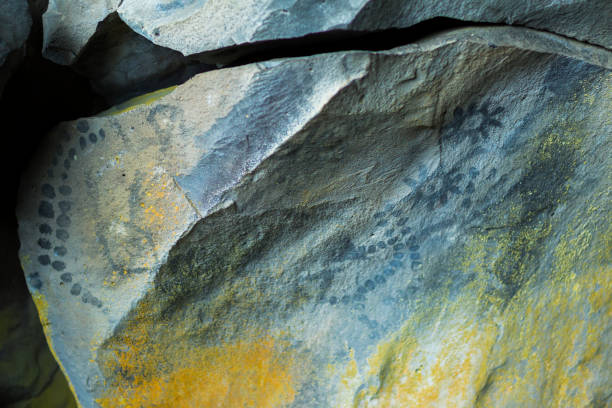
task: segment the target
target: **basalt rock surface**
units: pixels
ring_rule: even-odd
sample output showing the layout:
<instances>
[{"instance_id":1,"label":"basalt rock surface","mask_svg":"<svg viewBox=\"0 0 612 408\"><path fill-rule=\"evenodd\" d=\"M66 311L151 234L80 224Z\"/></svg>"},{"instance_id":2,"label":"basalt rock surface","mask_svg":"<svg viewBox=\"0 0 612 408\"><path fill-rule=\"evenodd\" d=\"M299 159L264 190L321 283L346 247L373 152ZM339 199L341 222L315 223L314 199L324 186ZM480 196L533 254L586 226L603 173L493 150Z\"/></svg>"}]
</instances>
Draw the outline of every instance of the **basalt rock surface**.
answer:
<instances>
[{"instance_id":1,"label":"basalt rock surface","mask_svg":"<svg viewBox=\"0 0 612 408\"><path fill-rule=\"evenodd\" d=\"M424 0L407 1L401 0L353 0L331 1L309 0L292 1L278 0L123 0L50 0L48 9L44 16L45 43L44 54L57 63L70 64L77 58L102 21L114 12L133 30L155 44L189 55L247 43L305 36L311 34L341 30L366 31L408 27L436 17L448 17L466 21L520 25L552 32L612 49L612 35L609 22L612 18L612 3L607 0L546 0L519 0L510 2L499 0L436 1Z\"/></svg>"},{"instance_id":2,"label":"basalt rock surface","mask_svg":"<svg viewBox=\"0 0 612 408\"><path fill-rule=\"evenodd\" d=\"M204 73L177 87L161 90L96 116L58 125L41 147L23 178L18 209L21 263L49 341L82 407L215 407L374 407L425 406L482 407L605 406L610 403L612 383L611 155L612 61L608 50L525 28L492 27L455 30L385 52L344 52L277 60ZM190 2L203 10L216 2ZM365 2L352 2L356 14Z\"/></svg>"}]
</instances>

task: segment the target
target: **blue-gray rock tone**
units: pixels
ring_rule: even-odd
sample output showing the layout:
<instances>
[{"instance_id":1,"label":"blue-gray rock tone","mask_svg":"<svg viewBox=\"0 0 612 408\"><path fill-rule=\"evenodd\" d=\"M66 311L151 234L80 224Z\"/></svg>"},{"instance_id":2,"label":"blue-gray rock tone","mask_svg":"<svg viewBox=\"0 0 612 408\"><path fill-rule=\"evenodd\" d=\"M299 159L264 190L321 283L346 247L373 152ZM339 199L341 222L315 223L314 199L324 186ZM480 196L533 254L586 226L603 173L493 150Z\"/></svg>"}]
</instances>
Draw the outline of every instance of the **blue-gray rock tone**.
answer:
<instances>
[{"instance_id":1,"label":"blue-gray rock tone","mask_svg":"<svg viewBox=\"0 0 612 408\"><path fill-rule=\"evenodd\" d=\"M612 202L611 198L612 68L611 51L549 33L517 27L474 27L445 32L384 52L349 51L275 60L203 73L179 86L161 90L95 116L60 124L50 133L23 176L18 209L21 263L48 340L82 407L479 407L606 406L611 403L612 375ZM161 17L150 21L161 26L179 13L184 24L199 21L192 10L233 11L230 2L200 1L142 2ZM297 3L268 2L293 13ZM512 9L525 17L534 10L526 4ZM241 4L244 13L254 13L254 4ZM354 0L355 15L368 4ZM251 34L233 37L235 41L252 40ZM160 30L159 39L178 38ZM128 11L133 2L126 0L119 8Z\"/></svg>"},{"instance_id":2,"label":"blue-gray rock tone","mask_svg":"<svg viewBox=\"0 0 612 408\"><path fill-rule=\"evenodd\" d=\"M608 0L518 0L514 1L494 0L439 1L423 0L335 0L331 1L311 0L146 0L50 0L48 9L43 17L45 38L44 53L49 59L62 64L70 64L75 60L96 31L98 24L113 12L135 31L155 44L189 55L236 45L261 41L300 37L310 34L342 30L369 32L383 29L408 27L438 17L447 17L470 22L496 23L529 27L558 34L612 49L612 35L610 24L612 17L612 3Z\"/></svg>"}]
</instances>

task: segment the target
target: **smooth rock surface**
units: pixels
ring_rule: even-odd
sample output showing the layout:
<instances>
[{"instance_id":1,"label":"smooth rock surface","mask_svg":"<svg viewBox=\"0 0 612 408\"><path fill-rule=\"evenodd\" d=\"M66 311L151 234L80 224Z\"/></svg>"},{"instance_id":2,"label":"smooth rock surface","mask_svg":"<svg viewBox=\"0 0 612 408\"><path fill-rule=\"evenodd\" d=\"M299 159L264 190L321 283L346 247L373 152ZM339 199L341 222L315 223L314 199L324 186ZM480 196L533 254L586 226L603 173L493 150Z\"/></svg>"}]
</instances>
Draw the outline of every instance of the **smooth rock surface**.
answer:
<instances>
[{"instance_id":1,"label":"smooth rock surface","mask_svg":"<svg viewBox=\"0 0 612 408\"><path fill-rule=\"evenodd\" d=\"M0 97L11 72L20 61L22 57L20 51L24 46L30 32L32 21L28 8L28 4L27 0L4 0L0 2Z\"/></svg>"},{"instance_id":2,"label":"smooth rock surface","mask_svg":"<svg viewBox=\"0 0 612 408\"><path fill-rule=\"evenodd\" d=\"M138 95L183 82L197 72L204 72L213 66L205 66L197 61L190 61L177 51L158 46L133 31L115 14L111 14L101 23L97 31L80 54L78 61L73 64L73 69L91 81L94 90L112 104L124 101Z\"/></svg>"},{"instance_id":3,"label":"smooth rock surface","mask_svg":"<svg viewBox=\"0 0 612 408\"><path fill-rule=\"evenodd\" d=\"M532 30L500 27L457 30L383 53L347 52L267 62L205 73L176 88L163 90L95 117L62 124L51 133L23 178L18 211L22 264L48 338L83 407L227 406L232 407L372 407L427 406L480 407L607 406L612 385L611 154L612 62L608 51Z\"/></svg>"},{"instance_id":4,"label":"smooth rock surface","mask_svg":"<svg viewBox=\"0 0 612 408\"><path fill-rule=\"evenodd\" d=\"M437 17L448 17L465 21L510 24L525 26L555 33L606 47L612 49L612 33L609 23L612 19L612 2L605 0L523 0L511 1L493 0L441 1L419 0L414 1L394 0L339 0L331 1L309 0L292 1L280 0L111 0L51 0L44 16L45 40L44 54L53 61L63 64L72 63L95 32L97 25L111 13L116 12L135 31L156 44L189 55L245 43L277 39L300 37L309 34L341 30L371 31L392 28L404 28Z\"/></svg>"}]
</instances>

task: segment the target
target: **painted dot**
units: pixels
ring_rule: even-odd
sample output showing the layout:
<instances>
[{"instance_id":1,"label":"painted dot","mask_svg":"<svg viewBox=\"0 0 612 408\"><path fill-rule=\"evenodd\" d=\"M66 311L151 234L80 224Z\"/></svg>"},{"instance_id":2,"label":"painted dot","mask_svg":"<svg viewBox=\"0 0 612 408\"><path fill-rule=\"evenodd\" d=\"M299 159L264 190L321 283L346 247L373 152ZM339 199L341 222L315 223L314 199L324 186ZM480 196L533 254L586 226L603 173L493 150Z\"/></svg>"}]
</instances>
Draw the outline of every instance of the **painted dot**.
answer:
<instances>
[{"instance_id":1,"label":"painted dot","mask_svg":"<svg viewBox=\"0 0 612 408\"><path fill-rule=\"evenodd\" d=\"M67 213L71 208L71 203L68 201L60 201L58 205L62 213Z\"/></svg>"},{"instance_id":2,"label":"painted dot","mask_svg":"<svg viewBox=\"0 0 612 408\"><path fill-rule=\"evenodd\" d=\"M55 189L49 184L45 184L41 187L41 191L44 196L50 199L56 198L55 197Z\"/></svg>"},{"instance_id":3,"label":"painted dot","mask_svg":"<svg viewBox=\"0 0 612 408\"><path fill-rule=\"evenodd\" d=\"M341 302L346 305L349 304L350 300L350 297L348 295L344 295L341 299Z\"/></svg>"},{"instance_id":4,"label":"painted dot","mask_svg":"<svg viewBox=\"0 0 612 408\"><path fill-rule=\"evenodd\" d=\"M61 174L61 176L62 180L66 180L68 178L67 173L66 174L65 172Z\"/></svg>"},{"instance_id":5,"label":"painted dot","mask_svg":"<svg viewBox=\"0 0 612 408\"><path fill-rule=\"evenodd\" d=\"M57 256L65 256L67 253L67 248L63 246L58 246L54 248L54 254Z\"/></svg>"},{"instance_id":6,"label":"painted dot","mask_svg":"<svg viewBox=\"0 0 612 408\"><path fill-rule=\"evenodd\" d=\"M70 217L64 214L63 214L59 216L56 221L59 227L66 228L70 226L71 222Z\"/></svg>"},{"instance_id":7,"label":"painted dot","mask_svg":"<svg viewBox=\"0 0 612 408\"><path fill-rule=\"evenodd\" d=\"M81 285L77 283L74 283L70 291L71 294L75 296L77 296L80 294L81 290Z\"/></svg>"},{"instance_id":8,"label":"painted dot","mask_svg":"<svg viewBox=\"0 0 612 408\"><path fill-rule=\"evenodd\" d=\"M51 247L51 243L49 240L44 238L40 238L38 241L38 244L41 248L46 249L50 249Z\"/></svg>"},{"instance_id":9,"label":"painted dot","mask_svg":"<svg viewBox=\"0 0 612 408\"><path fill-rule=\"evenodd\" d=\"M406 217L402 217L404 218L399 219L397 223L398 226L403 226L408 220L408 218Z\"/></svg>"},{"instance_id":10,"label":"painted dot","mask_svg":"<svg viewBox=\"0 0 612 408\"><path fill-rule=\"evenodd\" d=\"M65 159L64 162L64 168L67 170L69 170L71 165L69 159Z\"/></svg>"},{"instance_id":11,"label":"painted dot","mask_svg":"<svg viewBox=\"0 0 612 408\"><path fill-rule=\"evenodd\" d=\"M41 289L42 285L42 281L38 278L36 277L30 279L30 285L36 289Z\"/></svg>"},{"instance_id":12,"label":"painted dot","mask_svg":"<svg viewBox=\"0 0 612 408\"><path fill-rule=\"evenodd\" d=\"M377 244L377 246L381 249L382 249L386 248L386 244L382 241L379 241Z\"/></svg>"},{"instance_id":13,"label":"painted dot","mask_svg":"<svg viewBox=\"0 0 612 408\"><path fill-rule=\"evenodd\" d=\"M88 132L90 127L89 126L88 122L84 120L78 121L76 127L79 132L84 133Z\"/></svg>"},{"instance_id":14,"label":"painted dot","mask_svg":"<svg viewBox=\"0 0 612 408\"><path fill-rule=\"evenodd\" d=\"M102 140L105 139L105 131L102 129L99 130L99 135Z\"/></svg>"},{"instance_id":15,"label":"painted dot","mask_svg":"<svg viewBox=\"0 0 612 408\"><path fill-rule=\"evenodd\" d=\"M417 270L421 269L423 264L422 263L418 261L413 261L411 267L413 270Z\"/></svg>"},{"instance_id":16,"label":"painted dot","mask_svg":"<svg viewBox=\"0 0 612 408\"><path fill-rule=\"evenodd\" d=\"M329 298L329 302L332 306L333 305L337 304L338 300L337 297L333 296Z\"/></svg>"},{"instance_id":17,"label":"painted dot","mask_svg":"<svg viewBox=\"0 0 612 408\"><path fill-rule=\"evenodd\" d=\"M87 144L87 143L86 139L82 136L79 138L79 142L81 150L84 150L86 148Z\"/></svg>"},{"instance_id":18,"label":"painted dot","mask_svg":"<svg viewBox=\"0 0 612 408\"><path fill-rule=\"evenodd\" d=\"M410 254L410 258L413 260L419 260L420 258L420 253L416 252L414 252Z\"/></svg>"},{"instance_id":19,"label":"painted dot","mask_svg":"<svg viewBox=\"0 0 612 408\"><path fill-rule=\"evenodd\" d=\"M51 234L53 230L52 229L48 224L42 224L39 226L39 230L41 234Z\"/></svg>"},{"instance_id":20,"label":"painted dot","mask_svg":"<svg viewBox=\"0 0 612 408\"><path fill-rule=\"evenodd\" d=\"M391 229L387 229L384 234L385 237L389 237L392 236L395 231L393 228L389 228Z\"/></svg>"},{"instance_id":21,"label":"painted dot","mask_svg":"<svg viewBox=\"0 0 612 408\"><path fill-rule=\"evenodd\" d=\"M367 280L364 284L365 288L369 291L371 291L375 289L375 285L374 281L370 280Z\"/></svg>"},{"instance_id":22,"label":"painted dot","mask_svg":"<svg viewBox=\"0 0 612 408\"><path fill-rule=\"evenodd\" d=\"M62 195L66 196L71 194L72 192L72 190L70 186L64 185L59 187L59 191Z\"/></svg>"},{"instance_id":23,"label":"painted dot","mask_svg":"<svg viewBox=\"0 0 612 408\"><path fill-rule=\"evenodd\" d=\"M376 275L374 279L376 283L380 285L386 283L386 281L385 277L381 275Z\"/></svg>"},{"instance_id":24,"label":"painted dot","mask_svg":"<svg viewBox=\"0 0 612 408\"><path fill-rule=\"evenodd\" d=\"M384 214L384 212L378 212L376 213L372 216L376 219L381 218Z\"/></svg>"},{"instance_id":25,"label":"painted dot","mask_svg":"<svg viewBox=\"0 0 612 408\"><path fill-rule=\"evenodd\" d=\"M380 220L376 225L377 227L386 226L388 224L388 220L384 219L382 220Z\"/></svg>"},{"instance_id":26,"label":"painted dot","mask_svg":"<svg viewBox=\"0 0 612 408\"><path fill-rule=\"evenodd\" d=\"M60 278L62 281L67 283L72 282L72 274L70 273L63 273L60 277Z\"/></svg>"},{"instance_id":27,"label":"painted dot","mask_svg":"<svg viewBox=\"0 0 612 408\"><path fill-rule=\"evenodd\" d=\"M357 292L361 294L363 294L367 293L367 289L363 286L359 286L357 289Z\"/></svg>"},{"instance_id":28,"label":"painted dot","mask_svg":"<svg viewBox=\"0 0 612 408\"><path fill-rule=\"evenodd\" d=\"M475 192L475 187L473 182L471 180L466 187L465 190L465 192L471 194Z\"/></svg>"},{"instance_id":29,"label":"painted dot","mask_svg":"<svg viewBox=\"0 0 612 408\"><path fill-rule=\"evenodd\" d=\"M405 248L405 245L403 243L399 243L395 245L394 245L393 249L396 251L397 251L401 250Z\"/></svg>"},{"instance_id":30,"label":"painted dot","mask_svg":"<svg viewBox=\"0 0 612 408\"><path fill-rule=\"evenodd\" d=\"M394 269L390 268L386 268L383 270L383 274L387 276L392 276L397 272Z\"/></svg>"},{"instance_id":31,"label":"painted dot","mask_svg":"<svg viewBox=\"0 0 612 408\"><path fill-rule=\"evenodd\" d=\"M364 302L366 300L364 294L358 293L353 296L353 300L356 302Z\"/></svg>"},{"instance_id":32,"label":"painted dot","mask_svg":"<svg viewBox=\"0 0 612 408\"><path fill-rule=\"evenodd\" d=\"M398 268L402 267L403 264L404 263L398 260L392 260L389 264L391 267Z\"/></svg>"},{"instance_id":33,"label":"painted dot","mask_svg":"<svg viewBox=\"0 0 612 408\"><path fill-rule=\"evenodd\" d=\"M56 231L56 237L62 241L66 241L69 237L69 233L66 230L60 229Z\"/></svg>"},{"instance_id":34,"label":"painted dot","mask_svg":"<svg viewBox=\"0 0 612 408\"><path fill-rule=\"evenodd\" d=\"M51 265L54 270L60 271L64 270L66 266L64 262L60 261L53 261Z\"/></svg>"},{"instance_id":35,"label":"painted dot","mask_svg":"<svg viewBox=\"0 0 612 408\"><path fill-rule=\"evenodd\" d=\"M419 245L413 245L411 246L410 246L409 250L413 252L419 251L420 247Z\"/></svg>"},{"instance_id":36,"label":"painted dot","mask_svg":"<svg viewBox=\"0 0 612 408\"><path fill-rule=\"evenodd\" d=\"M396 259L402 259L404 257L404 253L400 252L396 252L393 254L393 258Z\"/></svg>"},{"instance_id":37,"label":"painted dot","mask_svg":"<svg viewBox=\"0 0 612 408\"><path fill-rule=\"evenodd\" d=\"M49 265L50 261L50 259L48 255L41 255L37 257L38 261L41 265Z\"/></svg>"},{"instance_id":38,"label":"painted dot","mask_svg":"<svg viewBox=\"0 0 612 408\"><path fill-rule=\"evenodd\" d=\"M38 212L41 217L50 218L54 218L54 212L53 207L51 203L47 201L41 201L39 207Z\"/></svg>"},{"instance_id":39,"label":"painted dot","mask_svg":"<svg viewBox=\"0 0 612 408\"><path fill-rule=\"evenodd\" d=\"M417 245L417 240L415 236L414 235L410 235L412 236L407 237L405 242L407 246L411 247L412 246Z\"/></svg>"},{"instance_id":40,"label":"painted dot","mask_svg":"<svg viewBox=\"0 0 612 408\"><path fill-rule=\"evenodd\" d=\"M398 238L399 237L395 237L388 239L387 242L388 245L393 245L397 242Z\"/></svg>"},{"instance_id":41,"label":"painted dot","mask_svg":"<svg viewBox=\"0 0 612 408\"><path fill-rule=\"evenodd\" d=\"M97 141L97 137L95 133L90 133L89 135L89 139L91 142L92 143L96 143Z\"/></svg>"},{"instance_id":42,"label":"painted dot","mask_svg":"<svg viewBox=\"0 0 612 408\"><path fill-rule=\"evenodd\" d=\"M470 207L472 202L470 198L465 198L461 204L462 208L466 208L466 209Z\"/></svg>"},{"instance_id":43,"label":"painted dot","mask_svg":"<svg viewBox=\"0 0 612 408\"><path fill-rule=\"evenodd\" d=\"M480 172L475 167L471 167L468 172L471 178L474 178L478 176Z\"/></svg>"},{"instance_id":44,"label":"painted dot","mask_svg":"<svg viewBox=\"0 0 612 408\"><path fill-rule=\"evenodd\" d=\"M375 253L377 249L378 248L374 245L370 245L368 248L368 253Z\"/></svg>"}]
</instances>

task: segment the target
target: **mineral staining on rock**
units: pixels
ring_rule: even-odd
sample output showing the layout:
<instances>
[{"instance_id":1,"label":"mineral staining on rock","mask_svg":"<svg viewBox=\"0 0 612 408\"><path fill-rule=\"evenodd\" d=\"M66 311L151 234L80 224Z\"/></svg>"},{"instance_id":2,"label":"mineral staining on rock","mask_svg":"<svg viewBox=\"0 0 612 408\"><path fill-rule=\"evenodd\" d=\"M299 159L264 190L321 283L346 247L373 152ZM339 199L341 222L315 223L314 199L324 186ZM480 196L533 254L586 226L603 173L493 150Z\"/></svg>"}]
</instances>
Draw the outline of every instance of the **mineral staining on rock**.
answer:
<instances>
[{"instance_id":1,"label":"mineral staining on rock","mask_svg":"<svg viewBox=\"0 0 612 408\"><path fill-rule=\"evenodd\" d=\"M57 126L23 180L19 210L22 264L52 346L83 407L226 406L266 407L359 406L584 406L610 403L612 354L609 346L611 307L610 118L612 83L609 54L604 50L524 29L472 28L452 32L382 53L347 52L273 61L205 73L180 86L93 117Z\"/></svg>"}]
</instances>

